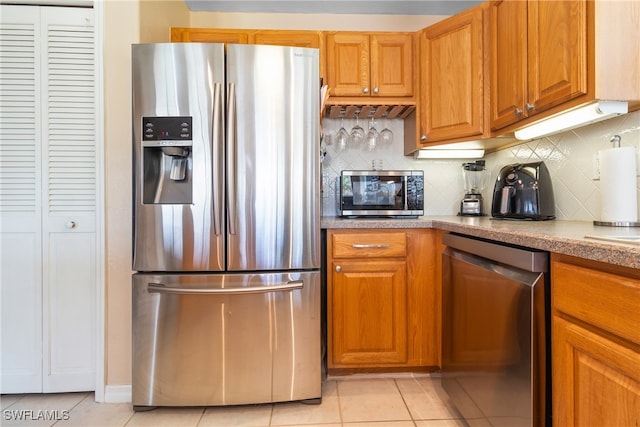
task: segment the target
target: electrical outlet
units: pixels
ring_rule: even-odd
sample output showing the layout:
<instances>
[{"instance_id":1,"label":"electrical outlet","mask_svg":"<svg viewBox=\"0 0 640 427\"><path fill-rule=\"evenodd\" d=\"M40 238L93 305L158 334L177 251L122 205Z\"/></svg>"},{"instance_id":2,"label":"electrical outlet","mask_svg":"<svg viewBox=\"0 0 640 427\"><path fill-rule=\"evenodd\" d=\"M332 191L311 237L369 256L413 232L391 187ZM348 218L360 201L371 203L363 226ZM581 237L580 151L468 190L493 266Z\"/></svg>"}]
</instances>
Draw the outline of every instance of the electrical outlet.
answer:
<instances>
[{"instance_id":1,"label":"electrical outlet","mask_svg":"<svg viewBox=\"0 0 640 427\"><path fill-rule=\"evenodd\" d=\"M593 158L592 165L593 163L592 172L592 178L594 181L600 179L599 155L598 152L594 153L592 160Z\"/></svg>"}]
</instances>

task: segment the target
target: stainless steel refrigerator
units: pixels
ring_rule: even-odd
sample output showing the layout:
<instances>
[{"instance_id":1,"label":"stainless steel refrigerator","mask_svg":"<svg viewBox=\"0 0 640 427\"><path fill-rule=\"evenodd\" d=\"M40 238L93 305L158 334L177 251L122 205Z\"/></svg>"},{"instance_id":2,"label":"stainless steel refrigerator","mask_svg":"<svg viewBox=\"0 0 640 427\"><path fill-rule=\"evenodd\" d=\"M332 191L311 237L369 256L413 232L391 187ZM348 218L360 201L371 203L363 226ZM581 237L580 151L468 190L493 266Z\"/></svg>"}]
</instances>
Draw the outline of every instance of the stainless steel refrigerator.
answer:
<instances>
[{"instance_id":1,"label":"stainless steel refrigerator","mask_svg":"<svg viewBox=\"0 0 640 427\"><path fill-rule=\"evenodd\" d=\"M316 49L290 47L199 43L165 43L132 45L134 210L133 227L133 282L132 403L135 411L160 406L200 406L247 404L300 400L318 401L321 397L320 241L319 55Z\"/></svg>"}]
</instances>

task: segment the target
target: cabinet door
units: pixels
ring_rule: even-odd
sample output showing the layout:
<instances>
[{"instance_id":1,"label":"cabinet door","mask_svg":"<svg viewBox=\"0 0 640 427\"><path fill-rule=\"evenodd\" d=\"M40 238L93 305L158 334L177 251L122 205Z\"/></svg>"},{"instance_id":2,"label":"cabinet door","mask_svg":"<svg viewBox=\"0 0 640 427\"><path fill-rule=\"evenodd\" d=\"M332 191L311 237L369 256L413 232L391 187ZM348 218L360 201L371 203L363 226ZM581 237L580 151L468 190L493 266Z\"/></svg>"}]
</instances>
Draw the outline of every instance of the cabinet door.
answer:
<instances>
[{"instance_id":1,"label":"cabinet door","mask_svg":"<svg viewBox=\"0 0 640 427\"><path fill-rule=\"evenodd\" d=\"M631 426L640 424L640 354L611 340L568 321L559 316L553 316L553 358L552 362L554 377L552 394L553 402L553 423L554 427L575 426Z\"/></svg>"},{"instance_id":2,"label":"cabinet door","mask_svg":"<svg viewBox=\"0 0 640 427\"><path fill-rule=\"evenodd\" d=\"M205 28L183 28L175 27L171 29L171 42L199 42L222 43L247 44L249 41L249 32L241 30L213 29Z\"/></svg>"},{"instance_id":3,"label":"cabinet door","mask_svg":"<svg viewBox=\"0 0 640 427\"><path fill-rule=\"evenodd\" d=\"M637 269L627 268L552 253L551 275L551 299L553 307L552 325L553 413L554 426L631 426L640 424L640 311L640 274Z\"/></svg>"},{"instance_id":4,"label":"cabinet door","mask_svg":"<svg viewBox=\"0 0 640 427\"><path fill-rule=\"evenodd\" d=\"M369 34L347 32L343 33L338 32L327 34L327 77L332 96L369 96L370 88L370 76L369 65L370 61L369 42Z\"/></svg>"},{"instance_id":5,"label":"cabinet door","mask_svg":"<svg viewBox=\"0 0 640 427\"><path fill-rule=\"evenodd\" d=\"M525 98L527 94L527 47L525 34L527 33L527 2L519 0L501 0L490 3L490 46L491 106L491 130L499 129L518 121L527 115L525 107Z\"/></svg>"},{"instance_id":6,"label":"cabinet door","mask_svg":"<svg viewBox=\"0 0 640 427\"><path fill-rule=\"evenodd\" d=\"M483 134L484 83L483 8L476 7L428 27L422 34L425 56L422 60L421 67L424 81L423 108L425 136L421 138L422 142L430 143L455 138L469 137Z\"/></svg>"},{"instance_id":7,"label":"cabinet door","mask_svg":"<svg viewBox=\"0 0 640 427\"><path fill-rule=\"evenodd\" d=\"M530 116L587 93L587 59L588 55L587 0L569 0L565 1L528 1L528 85L527 108L531 109Z\"/></svg>"},{"instance_id":8,"label":"cabinet door","mask_svg":"<svg viewBox=\"0 0 640 427\"><path fill-rule=\"evenodd\" d=\"M371 48L371 62L370 66L371 76L371 96L388 96L401 97L413 95L413 35L409 34L387 33L389 34L376 34L370 36Z\"/></svg>"},{"instance_id":9,"label":"cabinet door","mask_svg":"<svg viewBox=\"0 0 640 427\"><path fill-rule=\"evenodd\" d=\"M256 31L253 36L253 42L256 44L268 45L291 46L297 47L320 48L321 46L321 36L319 32L307 31L290 31L263 30L259 31Z\"/></svg>"},{"instance_id":10,"label":"cabinet door","mask_svg":"<svg viewBox=\"0 0 640 427\"><path fill-rule=\"evenodd\" d=\"M387 366L391 364L401 364L407 362L407 301L406 260L382 260L370 261L342 260L332 262L332 302L332 350L330 367L369 366Z\"/></svg>"}]
</instances>

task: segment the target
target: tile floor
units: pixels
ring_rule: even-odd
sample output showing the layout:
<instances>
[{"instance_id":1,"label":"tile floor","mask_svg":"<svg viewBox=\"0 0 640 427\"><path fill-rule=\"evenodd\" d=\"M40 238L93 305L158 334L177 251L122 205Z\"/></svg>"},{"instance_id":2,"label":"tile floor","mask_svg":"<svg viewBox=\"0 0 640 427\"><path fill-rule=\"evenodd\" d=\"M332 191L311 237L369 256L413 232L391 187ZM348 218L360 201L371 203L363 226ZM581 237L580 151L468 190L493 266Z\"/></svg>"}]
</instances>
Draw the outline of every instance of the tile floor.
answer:
<instances>
[{"instance_id":1,"label":"tile floor","mask_svg":"<svg viewBox=\"0 0 640 427\"><path fill-rule=\"evenodd\" d=\"M136 426L223 427L241 426L260 427L274 426L331 427L457 427L466 425L457 418L456 411L449 406L442 394L438 378L427 374L405 374L390 376L365 376L331 377L323 382L323 399L321 405L308 405L296 402L228 407L186 408L160 408L152 411L133 413L130 404L102 404L94 402L93 393L84 393L5 395L1 396L2 416L0 426L33 426L132 427ZM55 420L44 420L47 415ZM20 415L24 420L16 420Z\"/></svg>"}]
</instances>

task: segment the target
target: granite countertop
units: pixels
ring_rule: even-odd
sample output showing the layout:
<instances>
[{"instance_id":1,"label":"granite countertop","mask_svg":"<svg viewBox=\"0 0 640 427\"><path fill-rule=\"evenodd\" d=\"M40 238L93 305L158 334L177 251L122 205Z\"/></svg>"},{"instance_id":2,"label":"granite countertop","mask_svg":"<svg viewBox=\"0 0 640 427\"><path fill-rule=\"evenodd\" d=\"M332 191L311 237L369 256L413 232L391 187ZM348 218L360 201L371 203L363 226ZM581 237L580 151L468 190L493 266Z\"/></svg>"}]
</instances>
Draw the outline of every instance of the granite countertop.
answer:
<instances>
[{"instance_id":1,"label":"granite countertop","mask_svg":"<svg viewBox=\"0 0 640 427\"><path fill-rule=\"evenodd\" d=\"M320 224L323 229L357 228L362 229L405 228L435 228L517 245L549 251L632 268L640 269L640 243L629 243L599 240L585 237L590 236L606 237L615 236L640 236L640 228L594 226L592 221L578 221L562 220L538 221L493 220L489 217L425 216L414 219L386 219L376 218L348 219L336 217L323 217Z\"/></svg>"}]
</instances>

